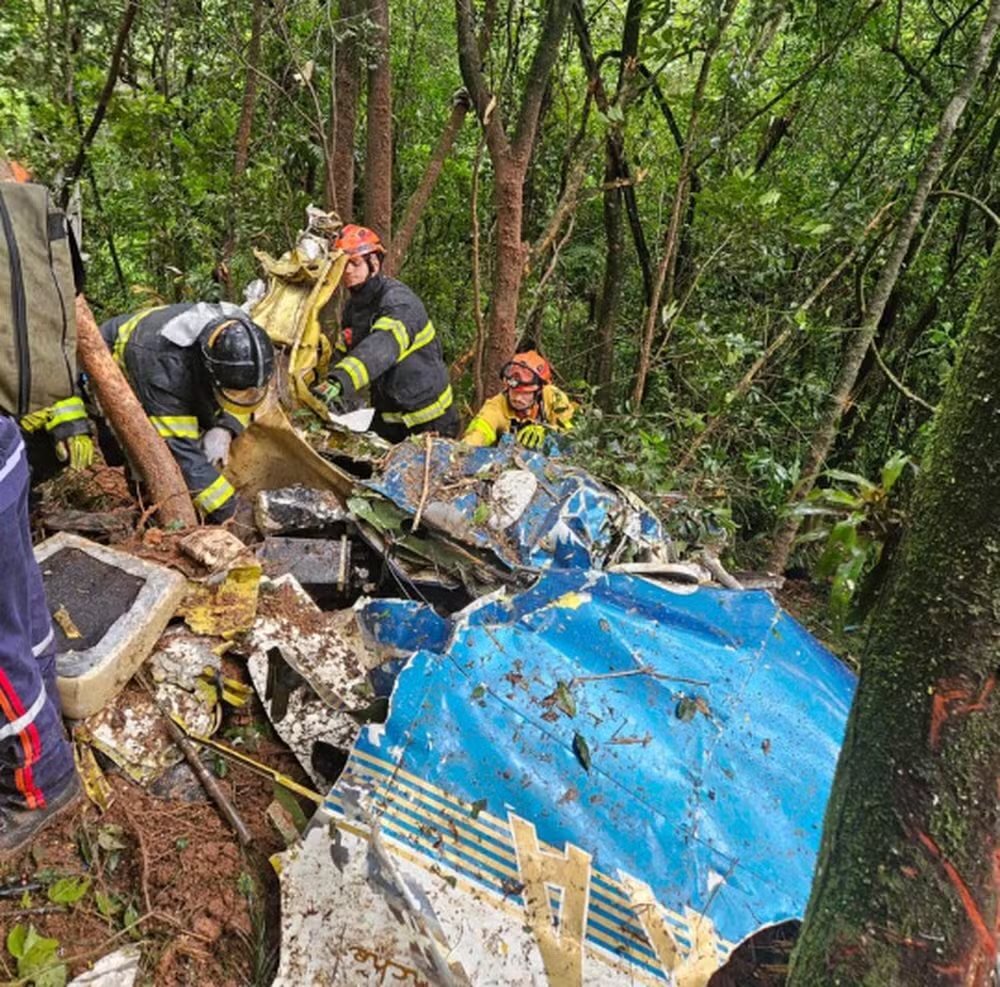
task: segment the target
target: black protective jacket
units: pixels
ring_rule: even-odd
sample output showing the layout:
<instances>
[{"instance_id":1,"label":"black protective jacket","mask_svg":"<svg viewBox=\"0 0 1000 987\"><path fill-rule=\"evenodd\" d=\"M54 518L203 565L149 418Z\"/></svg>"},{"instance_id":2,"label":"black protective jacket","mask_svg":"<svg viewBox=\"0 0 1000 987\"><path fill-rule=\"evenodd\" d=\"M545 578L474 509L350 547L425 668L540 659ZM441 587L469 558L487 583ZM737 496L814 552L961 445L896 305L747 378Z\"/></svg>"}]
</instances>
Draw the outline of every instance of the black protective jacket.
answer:
<instances>
[{"instance_id":1,"label":"black protective jacket","mask_svg":"<svg viewBox=\"0 0 1000 987\"><path fill-rule=\"evenodd\" d=\"M394 441L408 433L431 430L450 436L457 433L457 412L452 407L452 393L440 343L422 302L404 283L377 273L350 295L344 310L342 322L349 345L346 355L333 366L329 375L339 382L348 399L367 386L371 388L371 403L376 412L373 429Z\"/></svg>"},{"instance_id":2,"label":"black protective jacket","mask_svg":"<svg viewBox=\"0 0 1000 987\"><path fill-rule=\"evenodd\" d=\"M219 407L215 400L212 385L202 361L197 340L200 330L212 320L238 311L237 307L224 303L198 303L170 305L116 317L99 327L104 339L122 368L145 411L178 462L195 505L215 524L230 517L235 509L234 489L229 482L206 457L201 442L202 433L214 427L223 427L237 437L244 429L245 423Z\"/></svg>"}]
</instances>

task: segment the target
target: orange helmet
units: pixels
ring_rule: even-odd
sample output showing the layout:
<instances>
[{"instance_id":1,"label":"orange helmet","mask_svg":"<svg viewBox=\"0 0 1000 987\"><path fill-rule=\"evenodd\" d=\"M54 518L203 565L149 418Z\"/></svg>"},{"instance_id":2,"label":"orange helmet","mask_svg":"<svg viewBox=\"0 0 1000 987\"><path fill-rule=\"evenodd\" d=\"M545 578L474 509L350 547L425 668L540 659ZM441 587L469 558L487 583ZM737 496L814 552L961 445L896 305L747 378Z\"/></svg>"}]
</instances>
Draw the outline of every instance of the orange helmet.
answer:
<instances>
[{"instance_id":1,"label":"orange helmet","mask_svg":"<svg viewBox=\"0 0 1000 987\"><path fill-rule=\"evenodd\" d=\"M501 369L501 378L506 388L514 390L534 390L552 382L553 376L551 367L547 360L534 350L530 350L518 354Z\"/></svg>"},{"instance_id":2,"label":"orange helmet","mask_svg":"<svg viewBox=\"0 0 1000 987\"><path fill-rule=\"evenodd\" d=\"M353 224L348 224L342 228L341 232L334 244L335 248L353 256L362 256L373 253L381 255L385 254L385 249L377 233L368 228Z\"/></svg>"},{"instance_id":3,"label":"orange helmet","mask_svg":"<svg viewBox=\"0 0 1000 987\"><path fill-rule=\"evenodd\" d=\"M6 169L0 167L0 174L6 171L5 180L21 183L30 183L33 178L31 172L15 159L5 159L0 153L0 165L6 165Z\"/></svg>"}]
</instances>

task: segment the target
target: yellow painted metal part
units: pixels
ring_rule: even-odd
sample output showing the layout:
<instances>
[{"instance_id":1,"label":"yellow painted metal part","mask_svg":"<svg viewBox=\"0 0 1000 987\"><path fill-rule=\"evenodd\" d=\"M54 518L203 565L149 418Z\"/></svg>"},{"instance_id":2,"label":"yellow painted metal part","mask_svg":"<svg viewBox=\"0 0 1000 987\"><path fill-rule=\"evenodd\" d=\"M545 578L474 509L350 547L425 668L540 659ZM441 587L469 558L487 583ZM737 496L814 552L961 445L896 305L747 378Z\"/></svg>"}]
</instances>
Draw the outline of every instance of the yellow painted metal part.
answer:
<instances>
[{"instance_id":1,"label":"yellow painted metal part","mask_svg":"<svg viewBox=\"0 0 1000 987\"><path fill-rule=\"evenodd\" d=\"M325 405L312 395L310 388L326 376L333 346L321 330L320 315L338 287L348 258L342 252L320 247L319 256L311 256L300 244L276 259L261 251L254 251L267 276L267 293L252 311L252 318L266 330L276 346L278 371L263 404L257 410L249 427L233 444L225 475L247 500L252 500L258 492L298 484L332 491L345 499L353 489L354 479L318 454L288 417L298 408L308 408L324 421L329 415ZM313 238L314 246L322 241Z\"/></svg>"},{"instance_id":2,"label":"yellow painted metal part","mask_svg":"<svg viewBox=\"0 0 1000 987\"><path fill-rule=\"evenodd\" d=\"M231 568L222 582L192 584L177 613L184 618L189 627L194 633L222 637L228 639L250 628L253 624L256 614L259 584L262 570L260 564L252 563Z\"/></svg>"},{"instance_id":3,"label":"yellow painted metal part","mask_svg":"<svg viewBox=\"0 0 1000 987\"><path fill-rule=\"evenodd\" d=\"M265 405L255 416L250 428L233 443L225 474L246 499L251 500L259 491L301 484L306 486L331 490L344 499L351 494L355 481L349 475L319 455L295 429L272 388Z\"/></svg>"}]
</instances>

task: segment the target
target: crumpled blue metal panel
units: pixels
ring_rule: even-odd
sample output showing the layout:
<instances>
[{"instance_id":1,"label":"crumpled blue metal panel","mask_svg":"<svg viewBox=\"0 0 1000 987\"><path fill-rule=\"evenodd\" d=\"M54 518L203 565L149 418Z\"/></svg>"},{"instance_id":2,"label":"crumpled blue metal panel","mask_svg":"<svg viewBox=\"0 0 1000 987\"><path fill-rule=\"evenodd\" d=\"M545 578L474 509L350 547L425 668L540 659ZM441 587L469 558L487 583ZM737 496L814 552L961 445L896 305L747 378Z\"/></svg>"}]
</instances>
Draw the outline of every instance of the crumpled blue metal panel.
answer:
<instances>
[{"instance_id":1,"label":"crumpled blue metal panel","mask_svg":"<svg viewBox=\"0 0 1000 987\"><path fill-rule=\"evenodd\" d=\"M429 471L429 503L445 506L444 517L425 506L422 524L440 529L468 545L491 551L510 568L601 568L606 564L608 553L624 538L637 548L648 547L664 541L662 526L652 513L627 501L624 497L583 470L564 461L507 444L492 448L470 448L446 439L433 440ZM426 446L406 441L393 448L381 473L364 485L386 497L411 515L415 514L423 489ZM511 468L532 473L538 486L525 511L506 529L501 532L473 519L489 512L490 480ZM481 476L482 483L470 485L468 479Z\"/></svg>"},{"instance_id":2,"label":"crumpled blue metal panel","mask_svg":"<svg viewBox=\"0 0 1000 987\"><path fill-rule=\"evenodd\" d=\"M675 913L705 913L723 939L733 945L764 925L802 915L807 902L826 804L855 683L855 677L761 591L703 590L679 596L651 582L623 575L551 570L531 589L507 601L491 599L458 615L447 647L418 651L397 680L387 724L363 732L332 798L360 772L380 771L390 793L399 769L466 805L477 805L484 818L504 820L512 812L536 825L539 840L558 849L570 842L593 855L593 869L610 876L625 872L648 882L659 902ZM440 636L440 618L410 604L379 600L359 617L379 622L383 637L403 641L410 625L426 640ZM463 877L489 884L491 871L480 862ZM436 851L414 829L414 851L433 857ZM595 883L591 907L601 908L600 885ZM505 897L517 901L517 890L500 883ZM454 854L440 866L461 869Z\"/></svg>"}]
</instances>

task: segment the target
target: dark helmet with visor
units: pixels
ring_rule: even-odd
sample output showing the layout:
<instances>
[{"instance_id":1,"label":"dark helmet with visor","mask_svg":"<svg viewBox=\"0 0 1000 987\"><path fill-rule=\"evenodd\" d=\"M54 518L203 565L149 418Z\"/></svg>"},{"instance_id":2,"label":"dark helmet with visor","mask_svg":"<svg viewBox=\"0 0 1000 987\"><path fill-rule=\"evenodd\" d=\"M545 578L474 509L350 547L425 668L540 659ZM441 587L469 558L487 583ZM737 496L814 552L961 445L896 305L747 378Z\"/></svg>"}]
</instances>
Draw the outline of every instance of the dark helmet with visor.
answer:
<instances>
[{"instance_id":1,"label":"dark helmet with visor","mask_svg":"<svg viewBox=\"0 0 1000 987\"><path fill-rule=\"evenodd\" d=\"M214 387L225 402L242 409L251 410L262 402L274 370L274 351L272 343L266 332L247 316L225 316L208 323L199 335L199 346L204 364Z\"/></svg>"}]
</instances>

